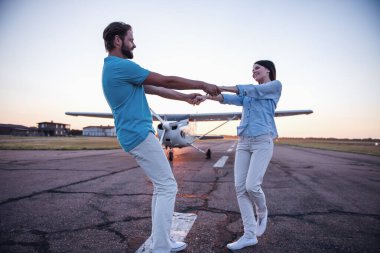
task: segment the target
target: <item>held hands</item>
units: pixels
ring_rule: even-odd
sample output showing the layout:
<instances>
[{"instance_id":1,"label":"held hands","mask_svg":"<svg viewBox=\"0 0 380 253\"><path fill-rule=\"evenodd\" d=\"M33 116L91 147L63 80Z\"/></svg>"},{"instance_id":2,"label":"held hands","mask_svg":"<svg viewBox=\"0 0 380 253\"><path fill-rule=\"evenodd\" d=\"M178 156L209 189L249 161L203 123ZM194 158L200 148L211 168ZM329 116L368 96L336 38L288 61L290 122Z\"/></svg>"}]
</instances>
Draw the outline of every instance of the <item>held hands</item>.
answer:
<instances>
[{"instance_id":1,"label":"held hands","mask_svg":"<svg viewBox=\"0 0 380 253\"><path fill-rule=\"evenodd\" d=\"M202 97L202 95L198 93L193 93L189 94L186 94L186 96L185 101L189 103L190 104L195 105L199 105L199 104L204 101L200 101L198 98L198 97Z\"/></svg>"},{"instance_id":2,"label":"held hands","mask_svg":"<svg viewBox=\"0 0 380 253\"><path fill-rule=\"evenodd\" d=\"M220 94L221 93L221 89L217 86L212 84L204 83L203 82L203 86L202 89L208 94L213 95L211 96L216 96Z\"/></svg>"},{"instance_id":3,"label":"held hands","mask_svg":"<svg viewBox=\"0 0 380 253\"><path fill-rule=\"evenodd\" d=\"M196 100L200 102L204 102L207 99L216 101L221 102L223 101L223 95L220 94L215 96L209 95L207 94L202 96L198 96L197 95Z\"/></svg>"},{"instance_id":4,"label":"held hands","mask_svg":"<svg viewBox=\"0 0 380 253\"><path fill-rule=\"evenodd\" d=\"M211 99L211 96L207 95L203 95L196 93L192 93L190 94L186 94L186 96L185 101L189 103L190 104L194 105L198 105L203 102L207 99Z\"/></svg>"},{"instance_id":5,"label":"held hands","mask_svg":"<svg viewBox=\"0 0 380 253\"><path fill-rule=\"evenodd\" d=\"M203 90L208 93L206 95L202 95L198 93L196 93L186 94L185 101L193 105L198 105L203 102L207 99L217 101L223 101L223 96L220 94L222 90L222 87L206 83L203 83Z\"/></svg>"},{"instance_id":6,"label":"held hands","mask_svg":"<svg viewBox=\"0 0 380 253\"><path fill-rule=\"evenodd\" d=\"M215 96L205 95L195 94L196 96L191 98L191 99L186 100L189 104L196 105L198 105L203 102L207 100L205 99L213 100L221 102L223 100L223 96L221 95Z\"/></svg>"},{"instance_id":7,"label":"held hands","mask_svg":"<svg viewBox=\"0 0 380 253\"><path fill-rule=\"evenodd\" d=\"M198 96L194 99L196 104L198 105L203 102L207 99L208 95L202 95Z\"/></svg>"}]
</instances>

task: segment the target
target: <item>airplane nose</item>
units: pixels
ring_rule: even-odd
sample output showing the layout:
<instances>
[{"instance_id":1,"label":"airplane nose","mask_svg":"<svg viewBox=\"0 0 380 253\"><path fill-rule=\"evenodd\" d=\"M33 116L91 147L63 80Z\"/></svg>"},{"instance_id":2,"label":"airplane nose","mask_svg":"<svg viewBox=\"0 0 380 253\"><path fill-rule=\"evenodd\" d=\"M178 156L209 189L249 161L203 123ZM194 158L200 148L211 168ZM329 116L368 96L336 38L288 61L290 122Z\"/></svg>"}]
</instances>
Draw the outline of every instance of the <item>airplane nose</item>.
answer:
<instances>
[{"instance_id":1,"label":"airplane nose","mask_svg":"<svg viewBox=\"0 0 380 253\"><path fill-rule=\"evenodd\" d=\"M168 122L164 122L163 124L163 128L166 130L170 130L170 123Z\"/></svg>"}]
</instances>

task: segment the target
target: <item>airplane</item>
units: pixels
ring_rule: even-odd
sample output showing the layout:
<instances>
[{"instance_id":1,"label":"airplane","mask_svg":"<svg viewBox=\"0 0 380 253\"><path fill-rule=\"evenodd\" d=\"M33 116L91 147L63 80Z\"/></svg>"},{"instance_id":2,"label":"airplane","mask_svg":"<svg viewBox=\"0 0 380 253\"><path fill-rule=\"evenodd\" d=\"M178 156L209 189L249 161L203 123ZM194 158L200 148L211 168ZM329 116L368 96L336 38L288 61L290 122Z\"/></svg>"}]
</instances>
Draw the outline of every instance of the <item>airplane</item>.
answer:
<instances>
[{"instance_id":1,"label":"airplane","mask_svg":"<svg viewBox=\"0 0 380 253\"><path fill-rule=\"evenodd\" d=\"M196 140L215 138L207 135L227 123L232 120L238 120L242 117L242 112L205 113L189 114L157 114L151 109L153 121L158 121L160 122L157 127L157 134L161 144L167 149L169 148L168 155L168 160L173 162L173 148L181 148L190 146L205 154L207 159L211 159L211 151L209 148L206 152L193 144ZM192 135L190 131L189 122L197 122L200 121L226 121L201 136ZM65 115L76 116L94 117L107 118L113 118L112 113L102 113L80 112L66 112ZM313 110L284 110L275 112L275 117L290 116L306 114L312 114Z\"/></svg>"}]
</instances>

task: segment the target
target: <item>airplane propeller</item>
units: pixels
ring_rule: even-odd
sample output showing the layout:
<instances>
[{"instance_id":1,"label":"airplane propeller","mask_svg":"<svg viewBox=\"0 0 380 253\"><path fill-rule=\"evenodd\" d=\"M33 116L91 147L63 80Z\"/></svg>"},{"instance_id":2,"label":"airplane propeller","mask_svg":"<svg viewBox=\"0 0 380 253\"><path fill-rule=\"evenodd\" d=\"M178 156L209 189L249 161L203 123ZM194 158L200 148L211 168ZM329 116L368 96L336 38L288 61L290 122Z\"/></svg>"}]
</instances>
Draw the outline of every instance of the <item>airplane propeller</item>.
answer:
<instances>
[{"instance_id":1,"label":"airplane propeller","mask_svg":"<svg viewBox=\"0 0 380 253\"><path fill-rule=\"evenodd\" d=\"M163 138L165 134L166 130L170 130L172 126L178 125L175 123L169 122L162 119L160 115L156 113L150 108L150 110L155 117L159 120L162 126L163 131L160 138L160 143L162 146L163 140Z\"/></svg>"}]
</instances>

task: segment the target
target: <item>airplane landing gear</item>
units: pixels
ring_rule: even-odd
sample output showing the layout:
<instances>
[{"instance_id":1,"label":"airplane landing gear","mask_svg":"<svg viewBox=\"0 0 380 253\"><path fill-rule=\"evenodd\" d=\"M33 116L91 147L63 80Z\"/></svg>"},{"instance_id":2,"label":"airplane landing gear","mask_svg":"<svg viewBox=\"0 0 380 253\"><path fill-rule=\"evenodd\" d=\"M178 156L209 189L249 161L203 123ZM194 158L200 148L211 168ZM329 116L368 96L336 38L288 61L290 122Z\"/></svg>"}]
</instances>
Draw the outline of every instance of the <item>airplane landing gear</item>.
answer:
<instances>
[{"instance_id":1,"label":"airplane landing gear","mask_svg":"<svg viewBox=\"0 0 380 253\"><path fill-rule=\"evenodd\" d=\"M173 151L171 148L168 153L168 159L171 163L172 162L174 157Z\"/></svg>"},{"instance_id":2,"label":"airplane landing gear","mask_svg":"<svg viewBox=\"0 0 380 253\"><path fill-rule=\"evenodd\" d=\"M210 159L211 157L211 151L209 148L206 153L206 159Z\"/></svg>"},{"instance_id":3,"label":"airplane landing gear","mask_svg":"<svg viewBox=\"0 0 380 253\"><path fill-rule=\"evenodd\" d=\"M167 157L170 162L172 162L174 159L174 151L171 147L167 153ZM196 147L195 148L206 155L206 159L211 159L211 155L212 153L210 149L207 149L207 151L204 151ZM166 148L168 148L167 146Z\"/></svg>"}]
</instances>

